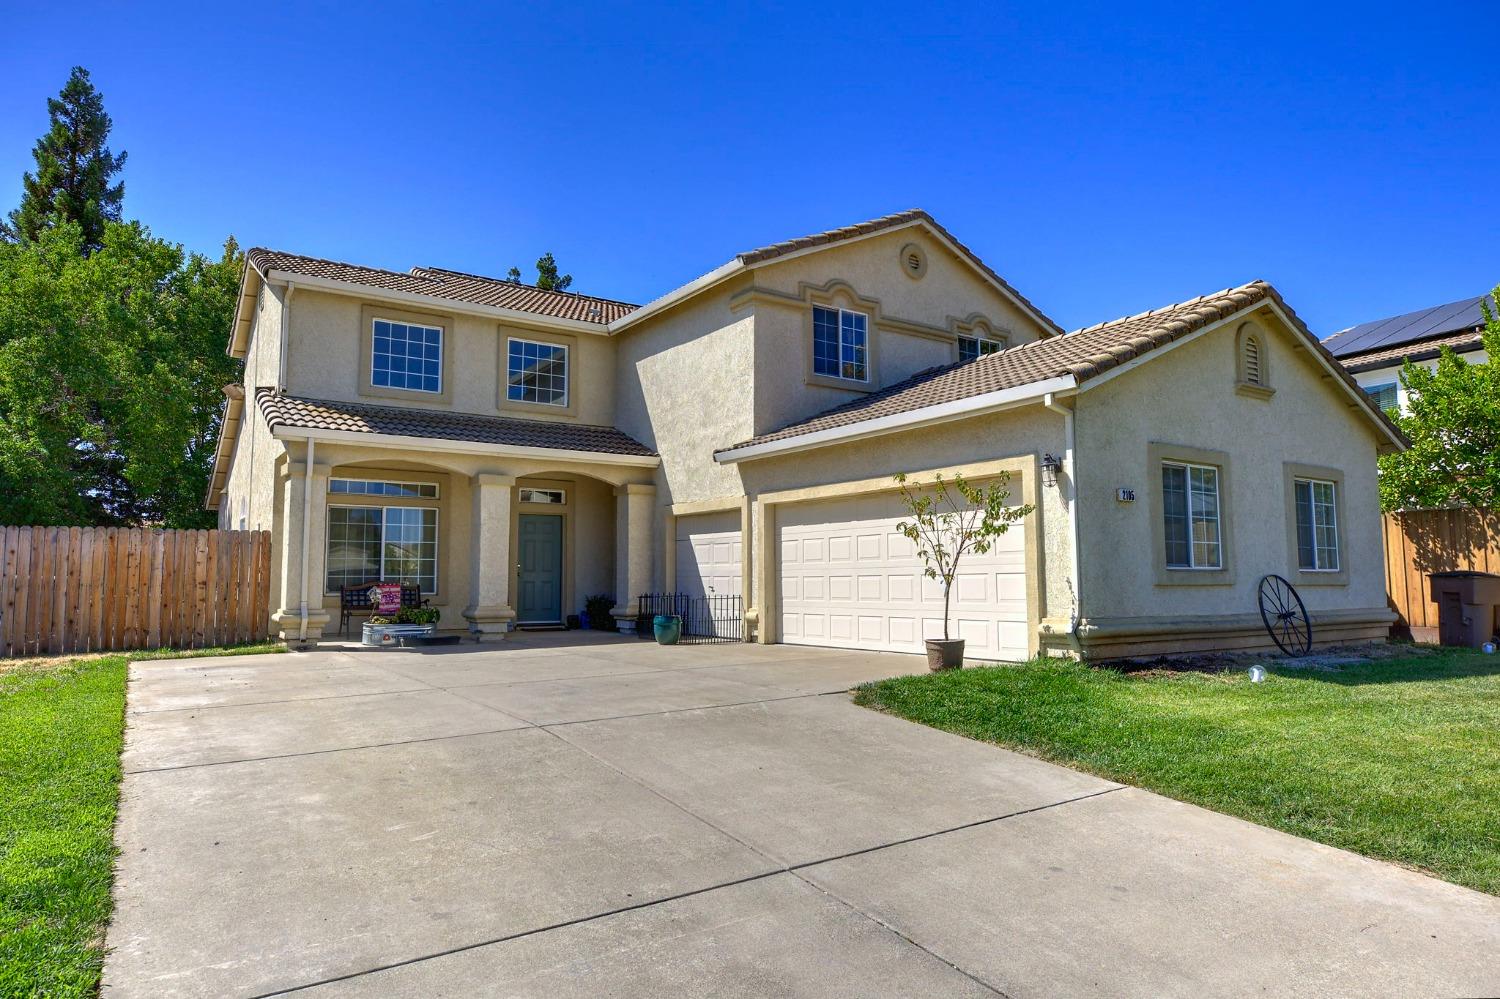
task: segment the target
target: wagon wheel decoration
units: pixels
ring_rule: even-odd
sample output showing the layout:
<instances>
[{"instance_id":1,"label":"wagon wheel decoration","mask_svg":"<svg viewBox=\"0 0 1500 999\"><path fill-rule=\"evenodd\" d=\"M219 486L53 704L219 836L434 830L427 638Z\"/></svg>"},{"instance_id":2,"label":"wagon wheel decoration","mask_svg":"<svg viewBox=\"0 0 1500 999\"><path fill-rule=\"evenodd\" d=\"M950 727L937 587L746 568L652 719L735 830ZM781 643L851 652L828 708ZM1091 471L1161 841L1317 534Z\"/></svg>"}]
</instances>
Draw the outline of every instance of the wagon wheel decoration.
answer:
<instances>
[{"instance_id":1,"label":"wagon wheel decoration","mask_svg":"<svg viewBox=\"0 0 1500 999\"><path fill-rule=\"evenodd\" d=\"M1301 656L1309 653L1312 645L1312 629L1304 604L1292 585L1283 577L1271 573L1261 579L1258 590L1258 599L1260 614L1266 629L1279 649L1288 656Z\"/></svg>"}]
</instances>

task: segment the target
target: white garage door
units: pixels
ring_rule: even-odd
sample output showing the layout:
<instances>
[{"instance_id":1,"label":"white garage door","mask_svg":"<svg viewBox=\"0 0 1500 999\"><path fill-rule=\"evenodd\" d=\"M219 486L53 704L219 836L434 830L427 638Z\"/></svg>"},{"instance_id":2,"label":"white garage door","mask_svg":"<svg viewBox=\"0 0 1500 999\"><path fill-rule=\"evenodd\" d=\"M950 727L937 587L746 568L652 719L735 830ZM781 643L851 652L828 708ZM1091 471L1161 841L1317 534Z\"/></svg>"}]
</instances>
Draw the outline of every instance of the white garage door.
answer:
<instances>
[{"instance_id":1,"label":"white garage door","mask_svg":"<svg viewBox=\"0 0 1500 999\"><path fill-rule=\"evenodd\" d=\"M895 530L903 518L899 495L877 495L782 507L777 511L782 641L787 643L920 653L923 639L943 637L943 603L940 583L926 578L914 545ZM989 554L965 556L952 592L951 636L966 639L965 657L1023 661L1029 652L1023 529L1018 524L998 539Z\"/></svg>"},{"instance_id":2,"label":"white garage door","mask_svg":"<svg viewBox=\"0 0 1500 999\"><path fill-rule=\"evenodd\" d=\"M694 597L709 595L741 595L742 542L740 512L732 511L724 513L678 517L676 531L676 590Z\"/></svg>"}]
</instances>

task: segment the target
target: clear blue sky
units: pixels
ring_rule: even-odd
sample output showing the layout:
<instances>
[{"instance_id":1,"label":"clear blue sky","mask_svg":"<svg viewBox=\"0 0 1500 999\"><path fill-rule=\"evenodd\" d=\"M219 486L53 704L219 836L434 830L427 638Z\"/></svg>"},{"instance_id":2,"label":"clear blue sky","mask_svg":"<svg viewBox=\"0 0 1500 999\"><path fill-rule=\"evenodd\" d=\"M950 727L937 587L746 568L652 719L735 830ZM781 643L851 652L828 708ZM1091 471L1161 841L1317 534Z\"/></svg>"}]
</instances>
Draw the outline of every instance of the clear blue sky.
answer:
<instances>
[{"instance_id":1,"label":"clear blue sky","mask_svg":"<svg viewBox=\"0 0 1500 999\"><path fill-rule=\"evenodd\" d=\"M0 69L0 206L13 207L51 96L75 63L89 67L115 121L114 147L127 149L126 212L192 249L213 251L229 232L244 242L398 269L420 264L497 274L552 249L579 291L643 302L749 248L914 206L926 208L1067 329L1263 277L1273 282L1320 336L1353 323L1477 294L1499 282L1500 5L1488 4L1321 5L1109 4L978 4L951 11L927 4L653 9L634 5L453 5L446 14L419 4L110 4L59 7L7 0L0 9L12 40Z\"/></svg>"}]
</instances>

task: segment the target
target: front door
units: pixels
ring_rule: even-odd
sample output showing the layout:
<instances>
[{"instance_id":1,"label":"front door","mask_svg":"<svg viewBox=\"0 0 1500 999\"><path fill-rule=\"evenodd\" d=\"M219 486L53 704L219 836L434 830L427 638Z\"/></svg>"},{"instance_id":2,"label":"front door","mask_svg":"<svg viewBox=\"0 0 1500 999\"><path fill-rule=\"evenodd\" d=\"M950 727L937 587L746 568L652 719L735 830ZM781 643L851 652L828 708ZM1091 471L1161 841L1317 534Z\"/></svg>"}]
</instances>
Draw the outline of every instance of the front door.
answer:
<instances>
[{"instance_id":1,"label":"front door","mask_svg":"<svg viewBox=\"0 0 1500 999\"><path fill-rule=\"evenodd\" d=\"M520 514L519 519L519 601L517 609L518 624L539 623L555 624L562 620L562 515Z\"/></svg>"}]
</instances>

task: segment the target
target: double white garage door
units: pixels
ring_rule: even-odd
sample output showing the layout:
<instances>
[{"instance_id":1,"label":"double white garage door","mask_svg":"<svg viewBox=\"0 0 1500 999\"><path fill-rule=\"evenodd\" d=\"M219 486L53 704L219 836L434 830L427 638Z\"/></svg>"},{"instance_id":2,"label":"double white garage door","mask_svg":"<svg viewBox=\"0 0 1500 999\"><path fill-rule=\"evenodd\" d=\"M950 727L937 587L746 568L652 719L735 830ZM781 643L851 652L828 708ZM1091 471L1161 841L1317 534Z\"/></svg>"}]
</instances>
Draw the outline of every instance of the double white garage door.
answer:
<instances>
[{"instance_id":1,"label":"double white garage door","mask_svg":"<svg viewBox=\"0 0 1500 999\"><path fill-rule=\"evenodd\" d=\"M903 516L899 497L892 493L777 507L776 520L780 640L786 643L914 653L922 652L922 639L943 636L943 602L940 584L926 578L914 545L895 531ZM966 657L1023 660L1028 654L1027 594L1023 528L1014 525L986 555L966 555L952 594L951 633L966 640ZM737 513L680 518L677 528L677 589L693 595L740 593L742 548Z\"/></svg>"},{"instance_id":2,"label":"double white garage door","mask_svg":"<svg viewBox=\"0 0 1500 999\"><path fill-rule=\"evenodd\" d=\"M922 640L943 635L943 599L940 583L926 578L914 545L895 530L903 515L899 497L891 493L778 508L776 517L779 564L781 641L788 643L908 652L922 652ZM1022 661L1028 653L1026 570L1023 533L1019 524L1000 537L987 555L965 555L952 593L951 635L966 640L966 657Z\"/></svg>"}]
</instances>

